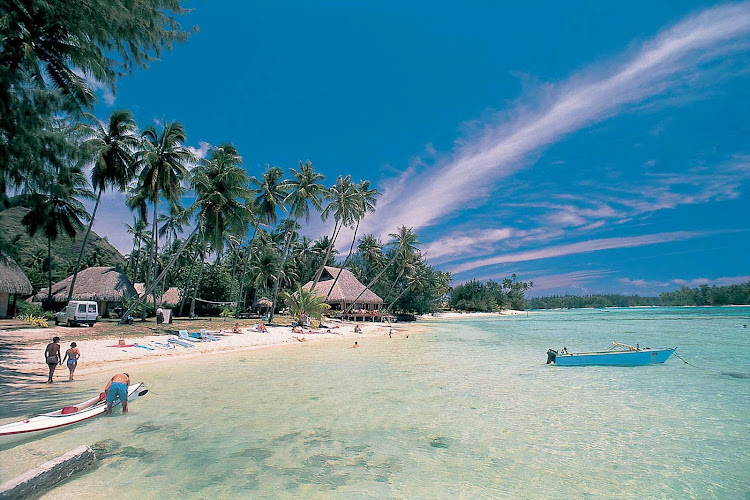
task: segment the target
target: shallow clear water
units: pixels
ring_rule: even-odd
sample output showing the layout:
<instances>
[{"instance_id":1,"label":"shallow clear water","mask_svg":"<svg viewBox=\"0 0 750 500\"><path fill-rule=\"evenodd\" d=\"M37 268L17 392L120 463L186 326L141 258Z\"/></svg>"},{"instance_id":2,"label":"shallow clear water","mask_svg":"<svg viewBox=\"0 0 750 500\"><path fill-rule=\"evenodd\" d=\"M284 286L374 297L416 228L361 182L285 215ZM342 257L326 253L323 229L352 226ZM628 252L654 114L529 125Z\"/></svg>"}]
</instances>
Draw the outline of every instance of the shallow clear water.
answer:
<instances>
[{"instance_id":1,"label":"shallow clear water","mask_svg":"<svg viewBox=\"0 0 750 500\"><path fill-rule=\"evenodd\" d=\"M350 342L310 344L201 358L168 365L140 367L132 378L145 381L153 392L133 403L130 415L99 418L61 433L0 452L0 481L81 444L105 441L108 452L93 471L83 474L48 494L49 498L77 498L106 489L139 498L187 497L360 498L558 498L562 497L631 498L745 498L750 491L750 335L750 308L685 309L544 312L520 317L486 318L435 323L428 334L361 340L361 349L349 349ZM600 350L613 340L650 347L679 346L677 353L700 369L673 358L663 365L639 367L558 367L545 365L545 349L566 346L573 351ZM89 375L85 381L57 386L57 391L77 397L104 383ZM15 416L14 402L3 398L0 417Z\"/></svg>"}]
</instances>

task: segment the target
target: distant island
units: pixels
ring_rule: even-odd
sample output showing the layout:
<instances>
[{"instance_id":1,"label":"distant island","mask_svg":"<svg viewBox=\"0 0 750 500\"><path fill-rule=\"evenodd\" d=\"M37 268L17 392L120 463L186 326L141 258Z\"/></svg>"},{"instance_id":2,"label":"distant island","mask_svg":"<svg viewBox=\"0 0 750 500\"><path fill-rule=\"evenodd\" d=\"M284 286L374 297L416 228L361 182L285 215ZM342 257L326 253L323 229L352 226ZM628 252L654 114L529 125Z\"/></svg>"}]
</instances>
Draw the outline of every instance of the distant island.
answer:
<instances>
[{"instance_id":1,"label":"distant island","mask_svg":"<svg viewBox=\"0 0 750 500\"><path fill-rule=\"evenodd\" d=\"M531 282L527 283L516 281L515 276L500 283L491 280L484 282L473 280L455 287L451 291L449 304L451 308L468 311L489 312L504 308L515 309L557 309L656 306L705 306L750 305L750 282L725 286L712 286L704 285L694 288L682 287L677 291L661 293L657 296L623 295L619 294L557 295L525 299L523 294L533 286Z\"/></svg>"}]
</instances>

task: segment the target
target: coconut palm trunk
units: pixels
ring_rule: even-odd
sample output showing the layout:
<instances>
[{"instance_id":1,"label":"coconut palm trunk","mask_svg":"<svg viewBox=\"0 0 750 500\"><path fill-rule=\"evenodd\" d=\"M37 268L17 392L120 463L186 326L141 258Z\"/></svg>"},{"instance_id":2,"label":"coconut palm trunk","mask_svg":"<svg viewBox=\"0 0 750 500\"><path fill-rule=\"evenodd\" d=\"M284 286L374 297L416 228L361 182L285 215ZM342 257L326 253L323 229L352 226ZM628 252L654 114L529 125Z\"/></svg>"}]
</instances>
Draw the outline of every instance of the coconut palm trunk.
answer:
<instances>
[{"instance_id":1,"label":"coconut palm trunk","mask_svg":"<svg viewBox=\"0 0 750 500\"><path fill-rule=\"evenodd\" d=\"M197 251L195 256L192 260L186 282L183 287L183 296L181 300L179 311L179 315L182 316L183 314L184 306L190 290L191 288L193 274L196 262L198 256Z\"/></svg>"},{"instance_id":2,"label":"coconut palm trunk","mask_svg":"<svg viewBox=\"0 0 750 500\"><path fill-rule=\"evenodd\" d=\"M396 259L392 259L370 282L366 286L360 293L351 303L345 310L342 315L346 315L353 307L356 302L365 292L368 289L375 284L395 260Z\"/></svg>"},{"instance_id":3,"label":"coconut palm trunk","mask_svg":"<svg viewBox=\"0 0 750 500\"><path fill-rule=\"evenodd\" d=\"M191 318L195 316L195 304L197 296L199 292L203 274L205 262L205 251L201 248L201 263L193 296L191 303L189 314Z\"/></svg>"},{"instance_id":4,"label":"coconut palm trunk","mask_svg":"<svg viewBox=\"0 0 750 500\"><path fill-rule=\"evenodd\" d=\"M339 222L338 219L335 223L333 232L328 246L327 246L323 261L322 262L314 277L312 286L310 290L314 290L319 281L322 276L323 271L327 263L338 235L338 232L340 232Z\"/></svg>"},{"instance_id":5,"label":"coconut palm trunk","mask_svg":"<svg viewBox=\"0 0 750 500\"><path fill-rule=\"evenodd\" d=\"M148 296L148 294L152 293L156 283L162 276L168 272L177 260L178 258L184 251L201 226L202 220L196 226L196 227L187 239L183 243L178 252L175 253L163 270L161 274L154 283L144 291L144 295L142 297L138 297L123 315L120 321L120 324L124 324L132 310L140 303L142 299Z\"/></svg>"},{"instance_id":6,"label":"coconut palm trunk","mask_svg":"<svg viewBox=\"0 0 750 500\"><path fill-rule=\"evenodd\" d=\"M66 301L67 303L71 300L78 272L80 271L82 260L84 254L87 241L93 226L96 214L101 198L103 189L99 189L99 191L93 211L91 219L84 237L78 258L75 270L73 274Z\"/></svg>"},{"instance_id":7,"label":"coconut palm trunk","mask_svg":"<svg viewBox=\"0 0 750 500\"><path fill-rule=\"evenodd\" d=\"M51 307L52 301L52 272L51 249L51 242L52 240L50 236L48 236L48 253L47 257L48 277L48 288L47 307Z\"/></svg>"},{"instance_id":8,"label":"coconut palm trunk","mask_svg":"<svg viewBox=\"0 0 750 500\"><path fill-rule=\"evenodd\" d=\"M244 310L244 304L243 297L245 293L245 280L247 271L247 267L251 256L252 245L254 241L257 234L257 224L254 228L253 236L248 244L247 251L243 264L243 268L240 288L238 292L237 303L235 314L235 318L239 318L240 310L240 304L242 300Z\"/></svg>"},{"instance_id":9,"label":"coconut palm trunk","mask_svg":"<svg viewBox=\"0 0 750 500\"><path fill-rule=\"evenodd\" d=\"M355 230L350 247L349 251L345 260L334 279L334 281L329 290L326 298L328 299L338 280L345 267L346 267L350 260L356 240L357 235L359 226L359 219L356 225Z\"/></svg>"},{"instance_id":10,"label":"coconut palm trunk","mask_svg":"<svg viewBox=\"0 0 750 500\"><path fill-rule=\"evenodd\" d=\"M291 230L287 233L287 237L282 255L282 259L277 274L273 289L271 309L269 315L269 323L272 323L274 317L274 313L277 301L280 282L281 282L281 276L284 271L284 266L286 262L292 238L293 238L294 230L297 224L297 218L295 217L291 226Z\"/></svg>"}]
</instances>

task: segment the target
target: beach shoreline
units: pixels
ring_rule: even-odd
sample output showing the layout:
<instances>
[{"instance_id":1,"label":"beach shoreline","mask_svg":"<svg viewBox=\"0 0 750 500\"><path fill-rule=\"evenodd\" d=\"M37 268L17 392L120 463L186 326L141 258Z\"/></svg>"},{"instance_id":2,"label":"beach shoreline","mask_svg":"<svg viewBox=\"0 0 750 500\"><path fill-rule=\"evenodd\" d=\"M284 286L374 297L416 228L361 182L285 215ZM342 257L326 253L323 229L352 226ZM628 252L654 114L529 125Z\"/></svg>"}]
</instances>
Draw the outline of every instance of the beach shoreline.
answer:
<instances>
[{"instance_id":1,"label":"beach shoreline","mask_svg":"<svg viewBox=\"0 0 750 500\"><path fill-rule=\"evenodd\" d=\"M48 369L42 358L45 347L53 336L61 336L61 356L67 350L71 341L75 341L81 352L81 358L75 373L75 377L122 371L126 368L133 370L144 364L185 361L201 356L226 354L295 345L302 345L323 342L352 342L364 339L388 336L390 330L395 338L427 332L434 321L513 316L526 313L522 311L504 311L499 313L441 313L437 316L428 315L420 316L416 322L382 323L357 322L325 319L325 327L304 329L304 333L294 333L291 326L269 325L267 333L254 331L250 328L241 328L242 333L230 333L226 330L207 330L207 334L217 336L219 340L192 343L190 348L176 346L170 349L157 346L167 344L170 338L177 339L175 332L186 325L168 327L158 334L134 336L126 331L88 335L89 330L71 331L65 327L42 329L2 330L5 346L10 352L5 368L14 372L17 376L12 384L17 387L34 386L45 383ZM68 381L68 369L64 364L57 367L53 383ZM355 326L360 326L362 333L354 332ZM227 327L232 323L228 322L221 325ZM118 345L121 339L126 345Z\"/></svg>"}]
</instances>

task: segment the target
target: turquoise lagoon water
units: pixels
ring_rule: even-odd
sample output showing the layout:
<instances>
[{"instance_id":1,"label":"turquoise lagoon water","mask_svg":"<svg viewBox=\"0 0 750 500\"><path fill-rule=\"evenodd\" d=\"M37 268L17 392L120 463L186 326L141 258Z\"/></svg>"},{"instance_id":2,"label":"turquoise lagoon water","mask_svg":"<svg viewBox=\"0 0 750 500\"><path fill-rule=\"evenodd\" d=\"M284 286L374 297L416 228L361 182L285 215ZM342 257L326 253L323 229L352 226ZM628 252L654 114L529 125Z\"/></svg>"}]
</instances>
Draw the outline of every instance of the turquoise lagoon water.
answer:
<instances>
[{"instance_id":1,"label":"turquoise lagoon water","mask_svg":"<svg viewBox=\"0 0 750 500\"><path fill-rule=\"evenodd\" d=\"M78 445L105 442L99 466L49 493L46 498L78 498L106 490L137 498L548 498L747 498L750 493L750 342L750 308L680 309L542 312L527 316L435 322L425 334L361 340L361 349L349 349L351 342L309 344L200 358L163 366L142 366L132 376L147 383L153 392L133 403L130 415L100 418L52 436L0 452L0 481ZM545 365L545 349L566 346L573 351L599 350L614 341L653 347L678 346L678 353L698 369L673 357L665 365L638 367L558 367ZM85 380L53 389L33 388L46 398L36 409L18 405L25 392L2 398L0 415L4 422L21 411L32 414L50 407L50 399L85 396L106 382L90 375Z\"/></svg>"}]
</instances>

